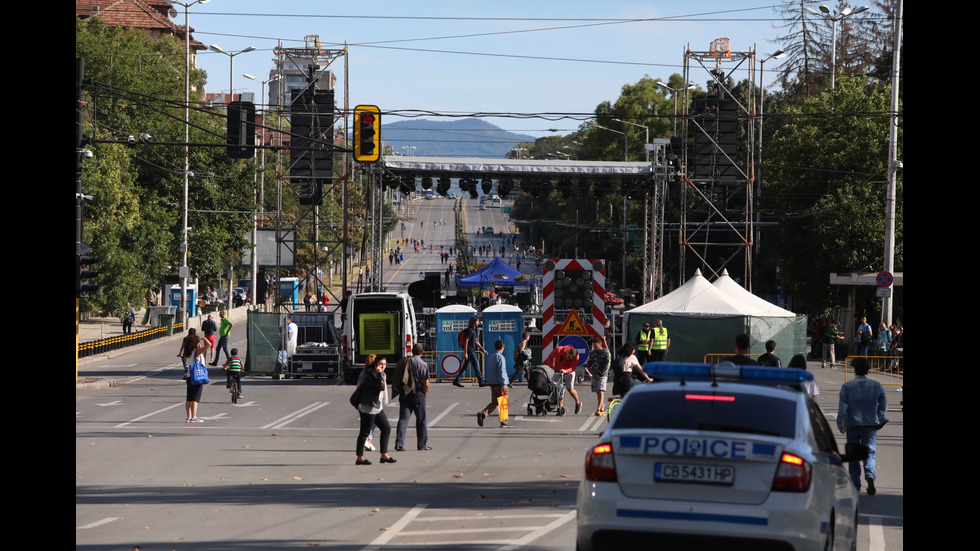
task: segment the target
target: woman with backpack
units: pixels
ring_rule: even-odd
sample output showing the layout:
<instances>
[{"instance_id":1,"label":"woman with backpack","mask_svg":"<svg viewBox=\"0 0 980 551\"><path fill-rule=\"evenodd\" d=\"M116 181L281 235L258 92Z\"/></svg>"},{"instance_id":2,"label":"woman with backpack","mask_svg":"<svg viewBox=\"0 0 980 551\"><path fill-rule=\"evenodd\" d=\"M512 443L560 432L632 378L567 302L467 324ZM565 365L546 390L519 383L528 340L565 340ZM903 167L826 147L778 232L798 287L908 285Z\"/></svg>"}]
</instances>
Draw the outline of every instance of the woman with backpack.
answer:
<instances>
[{"instance_id":1,"label":"woman with backpack","mask_svg":"<svg viewBox=\"0 0 980 551\"><path fill-rule=\"evenodd\" d=\"M613 394L624 398L636 379L644 380L644 382L651 382L652 380L643 370L641 365L635 355L636 345L630 342L626 342L622 348L620 354L613 363L614 379Z\"/></svg>"},{"instance_id":2,"label":"woman with backpack","mask_svg":"<svg viewBox=\"0 0 980 551\"><path fill-rule=\"evenodd\" d=\"M602 338L594 338L592 342L592 351L587 360L583 366L590 376L591 380L592 391L597 395L597 409L594 414L596 416L602 416L606 415L604 398L606 387L606 382L610 365L610 354L605 345L605 340Z\"/></svg>"},{"instance_id":3,"label":"woman with backpack","mask_svg":"<svg viewBox=\"0 0 980 551\"><path fill-rule=\"evenodd\" d=\"M522 333L522 340L517 346L513 355L515 371L511 380L511 388L514 382L522 382L529 372L529 368L532 352L528 344L530 337L530 333L526 331Z\"/></svg>"}]
</instances>

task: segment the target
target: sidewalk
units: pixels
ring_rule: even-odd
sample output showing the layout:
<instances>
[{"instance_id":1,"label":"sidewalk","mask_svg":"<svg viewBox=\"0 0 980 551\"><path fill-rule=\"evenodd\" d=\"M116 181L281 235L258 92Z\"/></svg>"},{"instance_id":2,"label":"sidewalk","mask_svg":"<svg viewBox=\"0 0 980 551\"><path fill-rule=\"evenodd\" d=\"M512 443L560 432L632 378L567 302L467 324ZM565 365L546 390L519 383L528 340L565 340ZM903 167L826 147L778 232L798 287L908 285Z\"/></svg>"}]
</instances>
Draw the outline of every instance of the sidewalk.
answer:
<instances>
[{"instance_id":1,"label":"sidewalk","mask_svg":"<svg viewBox=\"0 0 980 551\"><path fill-rule=\"evenodd\" d=\"M92 318L85 320L80 320L78 326L78 340L79 344L123 335L122 325L117 317L101 318ZM83 366L123 356L132 352L169 343L176 349L180 340L186 336L186 329L182 330L175 330L174 335L155 339L147 342L133 345L104 353L91 355L77 360L77 368L79 372ZM75 389L107 388L115 385L115 381L110 379L80 376ZM237 325L244 322L247 318L247 307L237 307L228 311L229 318ZM146 308L137 311L136 320L132 329L133 333L152 328L150 325L140 325ZM206 318L207 314L191 318L186 326L200 329L201 324ZM216 322L220 320L218 313L214 311L213 315Z\"/></svg>"}]
</instances>

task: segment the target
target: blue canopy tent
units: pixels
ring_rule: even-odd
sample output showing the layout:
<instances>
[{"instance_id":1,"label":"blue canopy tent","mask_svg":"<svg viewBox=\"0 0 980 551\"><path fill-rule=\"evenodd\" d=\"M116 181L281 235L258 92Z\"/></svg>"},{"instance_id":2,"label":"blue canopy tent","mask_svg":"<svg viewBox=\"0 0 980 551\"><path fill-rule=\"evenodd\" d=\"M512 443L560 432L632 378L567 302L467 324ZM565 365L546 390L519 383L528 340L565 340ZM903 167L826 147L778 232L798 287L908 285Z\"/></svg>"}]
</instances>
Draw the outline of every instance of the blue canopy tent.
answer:
<instances>
[{"instance_id":1,"label":"blue canopy tent","mask_svg":"<svg viewBox=\"0 0 980 551\"><path fill-rule=\"evenodd\" d=\"M496 257L491 263L476 271L460 278L458 285L461 287L473 287L488 288L494 286L512 285L513 286L525 286L533 285L534 280L529 278L522 280L516 280L522 273L508 265L501 258Z\"/></svg>"}]
</instances>

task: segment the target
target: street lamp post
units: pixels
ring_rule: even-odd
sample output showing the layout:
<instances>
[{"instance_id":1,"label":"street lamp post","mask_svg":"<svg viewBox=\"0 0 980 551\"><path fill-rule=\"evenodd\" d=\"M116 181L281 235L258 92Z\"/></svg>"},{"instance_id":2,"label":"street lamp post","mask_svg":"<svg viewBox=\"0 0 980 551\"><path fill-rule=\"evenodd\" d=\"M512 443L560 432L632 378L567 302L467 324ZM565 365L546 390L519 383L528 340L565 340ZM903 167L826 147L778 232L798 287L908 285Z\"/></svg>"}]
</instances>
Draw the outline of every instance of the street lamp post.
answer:
<instances>
[{"instance_id":1,"label":"street lamp post","mask_svg":"<svg viewBox=\"0 0 980 551\"><path fill-rule=\"evenodd\" d=\"M646 149L646 146L650 144L649 135L649 127L635 123L630 122L619 119L613 119L614 121L639 127L644 128L645 133L645 137L644 148L646 152L646 162L649 162L650 158L649 149Z\"/></svg>"},{"instance_id":2,"label":"street lamp post","mask_svg":"<svg viewBox=\"0 0 980 551\"><path fill-rule=\"evenodd\" d=\"M256 49L253 45L237 52L230 52L226 51L217 45L212 43L209 48L214 51L229 56L230 63L229 84L229 95L228 104L234 101L233 86L234 62L234 57L238 55L252 51Z\"/></svg>"},{"instance_id":3,"label":"street lamp post","mask_svg":"<svg viewBox=\"0 0 980 551\"><path fill-rule=\"evenodd\" d=\"M234 66L234 57L241 54L255 50L255 46L250 46L237 52L227 52L216 44L212 44L208 47L214 51L229 56L230 63L229 80L229 96L226 104L226 115L230 109L230 104L234 102L233 84ZM228 294L229 302L232 297L232 274L230 269L229 273L228 290Z\"/></svg>"},{"instance_id":4,"label":"street lamp post","mask_svg":"<svg viewBox=\"0 0 980 551\"><path fill-rule=\"evenodd\" d=\"M676 127L677 101L677 95L679 91L687 89L693 89L697 86L693 83L689 83L685 86L680 88L672 88L663 82L658 80L655 84L672 92L673 100L673 134L675 137L677 132Z\"/></svg>"},{"instance_id":5,"label":"street lamp post","mask_svg":"<svg viewBox=\"0 0 980 551\"><path fill-rule=\"evenodd\" d=\"M250 267L251 271L250 280L250 288L251 304L254 305L257 295L258 253L257 255L258 224L259 212L264 213L264 186L265 164L264 156L266 136L266 108L265 97L267 84L278 80L279 76L275 75L271 78L263 81L250 74L244 73L244 77L260 83L262 88L261 99L261 105L263 110L260 146L260 171L258 198L253 218L252 245Z\"/></svg>"},{"instance_id":6,"label":"street lamp post","mask_svg":"<svg viewBox=\"0 0 980 551\"><path fill-rule=\"evenodd\" d=\"M619 134L624 135L624 162L628 162L628 135L624 132L616 130L601 126L597 124L594 124L595 127Z\"/></svg>"},{"instance_id":7,"label":"street lamp post","mask_svg":"<svg viewBox=\"0 0 980 551\"><path fill-rule=\"evenodd\" d=\"M780 59L786 55L784 50L780 49L775 52L764 59L760 60L761 69L760 70L760 80L761 84L760 89L759 129L758 140L758 157L757 170L758 174L756 188L756 192L757 196L761 196L761 188L763 167L762 166L762 155L764 107L765 84L764 77L764 67L766 62L773 59Z\"/></svg>"},{"instance_id":8,"label":"street lamp post","mask_svg":"<svg viewBox=\"0 0 980 551\"><path fill-rule=\"evenodd\" d=\"M838 22L852 15L868 10L869 6L863 6L853 10L849 7L847 7L837 14L833 15L830 9L822 3L819 7L819 12L809 7L804 7L804 11L811 14L819 16L831 22L833 27L832 44L831 75L831 89L835 90L836 56L837 28Z\"/></svg>"},{"instance_id":9,"label":"street lamp post","mask_svg":"<svg viewBox=\"0 0 980 551\"><path fill-rule=\"evenodd\" d=\"M194 5L206 3L211 0L196 0L192 2L182 2L178 0L173 0L174 3L184 7L185 17L184 34L185 46L185 136L183 180L182 242L181 246L182 262L179 272L181 283L181 294L179 311L183 312L182 320L186 323L187 305L187 283L189 272L187 264L188 256L188 221L189 199L189 176L190 172L189 161L189 91L190 45L189 8Z\"/></svg>"}]
</instances>

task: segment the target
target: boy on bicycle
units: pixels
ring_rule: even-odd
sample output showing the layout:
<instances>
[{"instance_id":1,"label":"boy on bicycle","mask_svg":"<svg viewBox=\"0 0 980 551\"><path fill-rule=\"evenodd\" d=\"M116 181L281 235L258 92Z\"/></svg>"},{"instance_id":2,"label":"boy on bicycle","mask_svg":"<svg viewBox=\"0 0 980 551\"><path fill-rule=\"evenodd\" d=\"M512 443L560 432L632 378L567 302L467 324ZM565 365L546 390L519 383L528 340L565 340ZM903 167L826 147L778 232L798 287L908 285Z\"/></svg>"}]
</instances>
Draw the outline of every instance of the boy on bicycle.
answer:
<instances>
[{"instance_id":1,"label":"boy on bicycle","mask_svg":"<svg viewBox=\"0 0 980 551\"><path fill-rule=\"evenodd\" d=\"M243 398L242 392L241 383L243 372L243 363L239 356L239 352L237 348L232 348L230 356L222 368L227 371L226 384L226 388L231 389L232 381L234 377L238 398Z\"/></svg>"}]
</instances>

